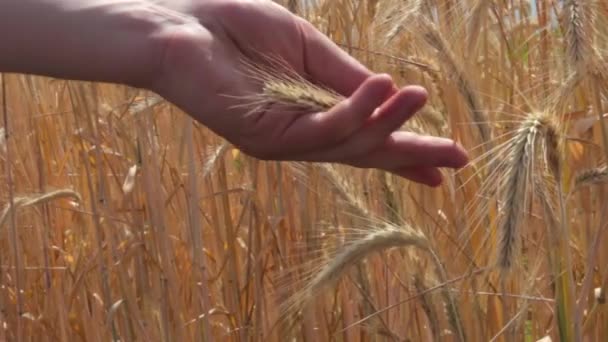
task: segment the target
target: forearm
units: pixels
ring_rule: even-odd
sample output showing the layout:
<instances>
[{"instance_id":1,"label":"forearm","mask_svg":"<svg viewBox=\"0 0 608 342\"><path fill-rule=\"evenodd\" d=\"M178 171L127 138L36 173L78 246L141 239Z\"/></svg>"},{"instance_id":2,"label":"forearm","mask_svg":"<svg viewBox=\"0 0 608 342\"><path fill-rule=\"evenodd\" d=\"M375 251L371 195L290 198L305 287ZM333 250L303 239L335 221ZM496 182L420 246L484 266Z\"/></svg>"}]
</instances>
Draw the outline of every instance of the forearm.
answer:
<instances>
[{"instance_id":1,"label":"forearm","mask_svg":"<svg viewBox=\"0 0 608 342\"><path fill-rule=\"evenodd\" d=\"M138 85L147 83L160 62L162 57L163 41L169 27L188 19L144 0L2 0L0 4L0 72L13 72L35 74L60 78L120 83Z\"/></svg>"}]
</instances>

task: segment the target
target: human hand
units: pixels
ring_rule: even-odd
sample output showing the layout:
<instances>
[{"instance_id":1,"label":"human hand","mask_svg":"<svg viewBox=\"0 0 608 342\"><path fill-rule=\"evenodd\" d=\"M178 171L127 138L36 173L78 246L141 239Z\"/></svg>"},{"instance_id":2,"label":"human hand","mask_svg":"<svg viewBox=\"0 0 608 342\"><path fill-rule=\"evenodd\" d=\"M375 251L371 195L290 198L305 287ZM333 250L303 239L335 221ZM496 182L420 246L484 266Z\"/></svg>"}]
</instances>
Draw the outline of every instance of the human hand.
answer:
<instances>
[{"instance_id":1,"label":"human hand","mask_svg":"<svg viewBox=\"0 0 608 342\"><path fill-rule=\"evenodd\" d=\"M176 27L167 43L161 73L151 88L253 157L269 160L286 160L342 163L357 167L383 169L418 182L433 186L441 183L440 167L462 168L467 162L466 152L449 139L422 136L398 130L402 124L424 105L428 93L422 88L414 86L397 89L388 75L375 75L336 46L310 24L270 1L194 0L179 9L199 19L195 24ZM279 56L298 73L308 75L313 82L323 84L349 98L327 112L313 113L306 115L281 111L272 107L249 116L239 103L239 99L261 91L260 85L240 70L243 57L255 59L254 50L265 54Z\"/></svg>"},{"instance_id":2,"label":"human hand","mask_svg":"<svg viewBox=\"0 0 608 342\"><path fill-rule=\"evenodd\" d=\"M0 3L0 44L11 48L11 54L0 54L0 72L16 72L36 74L68 79L121 83L153 90L250 155L263 159L344 163L357 167L383 169L421 183L437 185L442 181L438 167L462 167L467 161L466 153L451 140L421 136L398 130L425 103L427 95L424 89L413 86L397 89L389 76L374 74L344 52L308 23L268 0L87 0L5 0ZM268 55L278 56L297 72L344 95L347 99L326 112L303 114L282 112L274 106L248 116L249 109L242 107L239 99L262 91L260 85L240 70L243 57L254 58L253 50Z\"/></svg>"}]
</instances>

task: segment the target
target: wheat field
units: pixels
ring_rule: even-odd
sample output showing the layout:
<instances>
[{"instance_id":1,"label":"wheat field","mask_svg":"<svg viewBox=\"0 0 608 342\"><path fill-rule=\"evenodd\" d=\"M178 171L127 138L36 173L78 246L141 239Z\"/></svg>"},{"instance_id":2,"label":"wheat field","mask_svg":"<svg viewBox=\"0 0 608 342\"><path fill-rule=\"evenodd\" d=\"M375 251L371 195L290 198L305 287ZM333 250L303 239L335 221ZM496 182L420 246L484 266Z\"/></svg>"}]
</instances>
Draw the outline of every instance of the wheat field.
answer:
<instances>
[{"instance_id":1,"label":"wheat field","mask_svg":"<svg viewBox=\"0 0 608 342\"><path fill-rule=\"evenodd\" d=\"M456 140L470 152L471 163L461 171L444 170L444 185L431 189L379 171L337 165L259 161L248 157L156 95L128 87L7 74L1 77L0 185L2 189L0 223L0 341L601 341L608 333L605 290L608 284L607 186L608 137L604 120L608 107L608 0L289 0L282 4L307 19L370 69L390 74L400 85L419 84L429 89L429 103L401 129ZM330 91L300 78L277 77L292 84L287 94L266 75L268 93L259 94L258 101L281 99L299 110L320 110L340 99Z\"/></svg>"}]
</instances>

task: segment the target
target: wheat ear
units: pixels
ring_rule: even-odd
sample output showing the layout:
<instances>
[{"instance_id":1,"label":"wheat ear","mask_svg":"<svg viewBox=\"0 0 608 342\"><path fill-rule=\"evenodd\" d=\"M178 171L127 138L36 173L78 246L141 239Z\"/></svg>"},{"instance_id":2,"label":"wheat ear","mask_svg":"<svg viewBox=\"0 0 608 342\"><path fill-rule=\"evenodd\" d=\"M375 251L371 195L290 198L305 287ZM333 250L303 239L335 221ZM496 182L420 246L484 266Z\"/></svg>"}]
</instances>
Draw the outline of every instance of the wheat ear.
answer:
<instances>
[{"instance_id":1,"label":"wheat ear","mask_svg":"<svg viewBox=\"0 0 608 342\"><path fill-rule=\"evenodd\" d=\"M476 49L478 38L480 32L484 17L486 14L490 4L490 0L478 0L472 10L471 16L468 24L467 31L468 51L473 54Z\"/></svg>"},{"instance_id":2,"label":"wheat ear","mask_svg":"<svg viewBox=\"0 0 608 342\"><path fill-rule=\"evenodd\" d=\"M333 257L328 262L321 266L319 270L311 280L289 300L283 305L282 312L288 317L297 312L304 307L324 289L335 283L345 272L349 268L372 253L378 252L393 248L401 248L409 246L415 246L424 250L430 250L430 243L426 237L421 232L409 227L399 227L387 224L381 228L370 228L368 233L361 238L353 241L341 247Z\"/></svg>"},{"instance_id":3,"label":"wheat ear","mask_svg":"<svg viewBox=\"0 0 608 342\"><path fill-rule=\"evenodd\" d=\"M573 191L577 190L583 187L595 184L599 184L604 183L608 181L608 169L605 165L600 167L584 170L578 173L576 177L575 176Z\"/></svg>"},{"instance_id":4,"label":"wheat ear","mask_svg":"<svg viewBox=\"0 0 608 342\"><path fill-rule=\"evenodd\" d=\"M370 233L362 239L358 240L343 248L341 252L336 255L334 259L329 262L320 273L315 276L309 285L311 292L315 292L332 284L341 277L345 270L367 256L373 253L397 247L414 246L426 250L429 248L429 242L423 234L411 228L404 228L388 225L383 229Z\"/></svg>"},{"instance_id":5,"label":"wheat ear","mask_svg":"<svg viewBox=\"0 0 608 342\"><path fill-rule=\"evenodd\" d=\"M62 190L58 190L38 195L15 197L13 206L7 205L2 212L0 216L0 229L3 227L7 220L13 212L20 208L31 206L52 201L56 199L70 197L74 199L79 202L82 202L80 194L72 190L68 189L64 189Z\"/></svg>"},{"instance_id":6,"label":"wheat ear","mask_svg":"<svg viewBox=\"0 0 608 342\"><path fill-rule=\"evenodd\" d=\"M534 166L538 147L542 147L544 154L542 158L553 175L557 178L560 172L558 129L556 124L547 113L532 113L521 123L513 140L508 148L509 153L506 174L501 186L503 195L501 201L503 209L498 227L499 231L498 264L502 269L508 269L512 266L517 246L519 225L524 215L524 209L529 202L529 190L533 180Z\"/></svg>"},{"instance_id":7,"label":"wheat ear","mask_svg":"<svg viewBox=\"0 0 608 342\"><path fill-rule=\"evenodd\" d=\"M301 113L327 111L342 101L346 98L327 87L313 83L298 73L280 59L268 57L266 63L257 63L245 58L242 62L245 75L258 82L262 88L261 92L248 95L242 98L243 104L238 106L250 108L250 113L258 112L271 105L278 106L280 110Z\"/></svg>"},{"instance_id":8,"label":"wheat ear","mask_svg":"<svg viewBox=\"0 0 608 342\"><path fill-rule=\"evenodd\" d=\"M571 64L578 69L579 68L586 69L586 64L590 56L590 49L591 45L589 33L585 29L591 25L587 22L589 19L587 15L588 13L582 0L567 0L564 6L564 12L566 23L566 49L568 58Z\"/></svg>"},{"instance_id":9,"label":"wheat ear","mask_svg":"<svg viewBox=\"0 0 608 342\"><path fill-rule=\"evenodd\" d=\"M205 162L202 169L202 174L203 178L208 176L212 171L216 164L224 155L228 149L230 145L226 142L222 142L221 144L214 149L211 153L209 157Z\"/></svg>"}]
</instances>

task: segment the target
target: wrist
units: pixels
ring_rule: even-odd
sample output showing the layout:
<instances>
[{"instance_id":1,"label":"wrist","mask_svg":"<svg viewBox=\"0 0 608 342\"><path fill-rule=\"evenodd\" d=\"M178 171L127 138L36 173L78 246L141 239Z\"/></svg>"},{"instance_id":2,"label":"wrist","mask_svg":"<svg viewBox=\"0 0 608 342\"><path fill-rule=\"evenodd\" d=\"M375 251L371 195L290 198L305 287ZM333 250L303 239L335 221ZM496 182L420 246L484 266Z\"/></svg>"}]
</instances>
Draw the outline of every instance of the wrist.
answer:
<instances>
[{"instance_id":1,"label":"wrist","mask_svg":"<svg viewBox=\"0 0 608 342\"><path fill-rule=\"evenodd\" d=\"M69 0L4 0L0 6L0 44L5 52L0 55L0 72L14 72L40 75L68 79L120 83L140 87L145 87L152 82L160 65L164 48L164 37L171 28L189 19L167 9L143 0L97 0L91 1Z\"/></svg>"}]
</instances>

